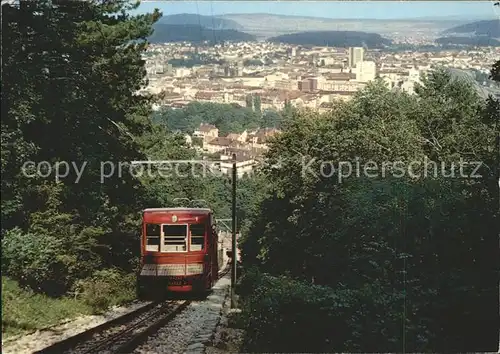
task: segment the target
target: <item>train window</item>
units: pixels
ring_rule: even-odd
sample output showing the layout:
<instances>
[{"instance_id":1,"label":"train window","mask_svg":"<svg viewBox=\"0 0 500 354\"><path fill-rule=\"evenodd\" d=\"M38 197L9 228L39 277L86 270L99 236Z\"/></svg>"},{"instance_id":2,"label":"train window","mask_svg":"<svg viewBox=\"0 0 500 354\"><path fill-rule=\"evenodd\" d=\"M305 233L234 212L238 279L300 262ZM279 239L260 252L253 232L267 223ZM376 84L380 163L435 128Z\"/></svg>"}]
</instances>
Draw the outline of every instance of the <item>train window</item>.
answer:
<instances>
[{"instance_id":1,"label":"train window","mask_svg":"<svg viewBox=\"0 0 500 354\"><path fill-rule=\"evenodd\" d=\"M187 251L187 225L163 225L164 243L162 249L163 252L183 252Z\"/></svg>"},{"instance_id":2,"label":"train window","mask_svg":"<svg viewBox=\"0 0 500 354\"><path fill-rule=\"evenodd\" d=\"M156 224L146 224L146 251L158 252L159 250L160 244L160 240L161 232L160 225Z\"/></svg>"},{"instance_id":3,"label":"train window","mask_svg":"<svg viewBox=\"0 0 500 354\"><path fill-rule=\"evenodd\" d=\"M204 249L205 231L205 224L192 224L191 226L190 224L191 240L190 251L199 251Z\"/></svg>"}]
</instances>

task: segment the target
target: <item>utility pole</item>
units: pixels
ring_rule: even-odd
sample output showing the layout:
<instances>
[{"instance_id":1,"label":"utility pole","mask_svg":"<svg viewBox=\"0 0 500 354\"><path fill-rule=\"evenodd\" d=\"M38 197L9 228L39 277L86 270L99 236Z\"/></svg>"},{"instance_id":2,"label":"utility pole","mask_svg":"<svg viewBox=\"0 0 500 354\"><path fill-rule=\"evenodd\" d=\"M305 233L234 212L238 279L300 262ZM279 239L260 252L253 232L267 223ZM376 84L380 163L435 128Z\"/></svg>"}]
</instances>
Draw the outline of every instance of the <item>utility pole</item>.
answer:
<instances>
[{"instance_id":1,"label":"utility pole","mask_svg":"<svg viewBox=\"0 0 500 354\"><path fill-rule=\"evenodd\" d=\"M232 169L232 261L231 284L231 308L235 308L236 306L235 292L236 278L237 257L236 242L236 181L237 177L236 164L236 154L233 154L232 157L233 162Z\"/></svg>"}]
</instances>

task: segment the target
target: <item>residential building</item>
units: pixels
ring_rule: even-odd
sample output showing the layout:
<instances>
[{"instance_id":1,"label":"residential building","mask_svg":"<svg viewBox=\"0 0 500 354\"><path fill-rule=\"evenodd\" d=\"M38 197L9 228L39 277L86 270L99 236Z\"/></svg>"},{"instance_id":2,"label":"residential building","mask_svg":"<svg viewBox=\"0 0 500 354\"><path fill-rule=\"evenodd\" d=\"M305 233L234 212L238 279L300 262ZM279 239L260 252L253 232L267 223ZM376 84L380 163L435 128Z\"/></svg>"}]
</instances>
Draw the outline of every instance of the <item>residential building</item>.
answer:
<instances>
[{"instance_id":1,"label":"residential building","mask_svg":"<svg viewBox=\"0 0 500 354\"><path fill-rule=\"evenodd\" d=\"M250 175L253 171L256 165L256 161L248 154L236 154L236 168L237 178L242 178L245 174ZM220 169L223 174L231 175L233 167L233 161L231 157L225 155L221 155L221 160L227 160L220 162Z\"/></svg>"},{"instance_id":2,"label":"residential building","mask_svg":"<svg viewBox=\"0 0 500 354\"><path fill-rule=\"evenodd\" d=\"M214 139L218 137L218 132L219 132L218 128L213 125L209 124L202 123L198 129L194 131L193 136L194 137L203 138L204 142L204 143Z\"/></svg>"},{"instance_id":3,"label":"residential building","mask_svg":"<svg viewBox=\"0 0 500 354\"><path fill-rule=\"evenodd\" d=\"M215 153L219 152L230 147L231 143L231 140L225 137L217 137L209 141L204 141L203 145L203 149L207 152L212 154Z\"/></svg>"}]
</instances>

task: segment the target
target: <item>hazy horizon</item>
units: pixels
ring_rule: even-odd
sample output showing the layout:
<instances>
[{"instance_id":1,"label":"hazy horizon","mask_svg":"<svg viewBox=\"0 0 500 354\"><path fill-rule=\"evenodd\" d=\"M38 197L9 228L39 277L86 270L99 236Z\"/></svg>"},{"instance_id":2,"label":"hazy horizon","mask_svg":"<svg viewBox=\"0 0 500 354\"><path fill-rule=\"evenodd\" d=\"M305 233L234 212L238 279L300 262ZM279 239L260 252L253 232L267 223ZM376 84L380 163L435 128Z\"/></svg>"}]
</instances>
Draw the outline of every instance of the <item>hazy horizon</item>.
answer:
<instances>
[{"instance_id":1,"label":"hazy horizon","mask_svg":"<svg viewBox=\"0 0 500 354\"><path fill-rule=\"evenodd\" d=\"M500 9L494 6L492 1L462 1L458 2L444 1L376 1L332 2L322 1L318 2L308 1L301 2L291 1L234 1L230 2L222 1L143 1L138 9L133 13L144 13L151 12L157 7L165 16L179 14L195 14L207 16L214 16L250 14L276 15L302 17L308 17L320 19L367 20L402 20L435 19L465 20L496 19L500 18Z\"/></svg>"}]
</instances>

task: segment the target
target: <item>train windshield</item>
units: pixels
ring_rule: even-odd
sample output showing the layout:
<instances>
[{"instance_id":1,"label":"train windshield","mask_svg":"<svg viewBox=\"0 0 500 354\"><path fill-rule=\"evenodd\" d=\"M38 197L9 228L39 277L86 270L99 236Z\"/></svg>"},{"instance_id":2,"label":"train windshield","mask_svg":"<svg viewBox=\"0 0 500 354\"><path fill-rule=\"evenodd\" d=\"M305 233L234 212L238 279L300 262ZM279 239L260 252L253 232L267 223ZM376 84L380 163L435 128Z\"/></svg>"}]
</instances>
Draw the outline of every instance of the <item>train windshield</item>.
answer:
<instances>
[{"instance_id":1,"label":"train windshield","mask_svg":"<svg viewBox=\"0 0 500 354\"><path fill-rule=\"evenodd\" d=\"M163 225L163 229L164 241L162 249L163 252L183 252L187 251L187 225Z\"/></svg>"},{"instance_id":2,"label":"train windshield","mask_svg":"<svg viewBox=\"0 0 500 354\"><path fill-rule=\"evenodd\" d=\"M205 224L191 224L190 226L191 242L190 247L190 251L199 251L204 249L205 231Z\"/></svg>"},{"instance_id":3,"label":"train windshield","mask_svg":"<svg viewBox=\"0 0 500 354\"><path fill-rule=\"evenodd\" d=\"M146 224L146 251L159 252L161 234L161 230L160 225L154 224Z\"/></svg>"}]
</instances>

